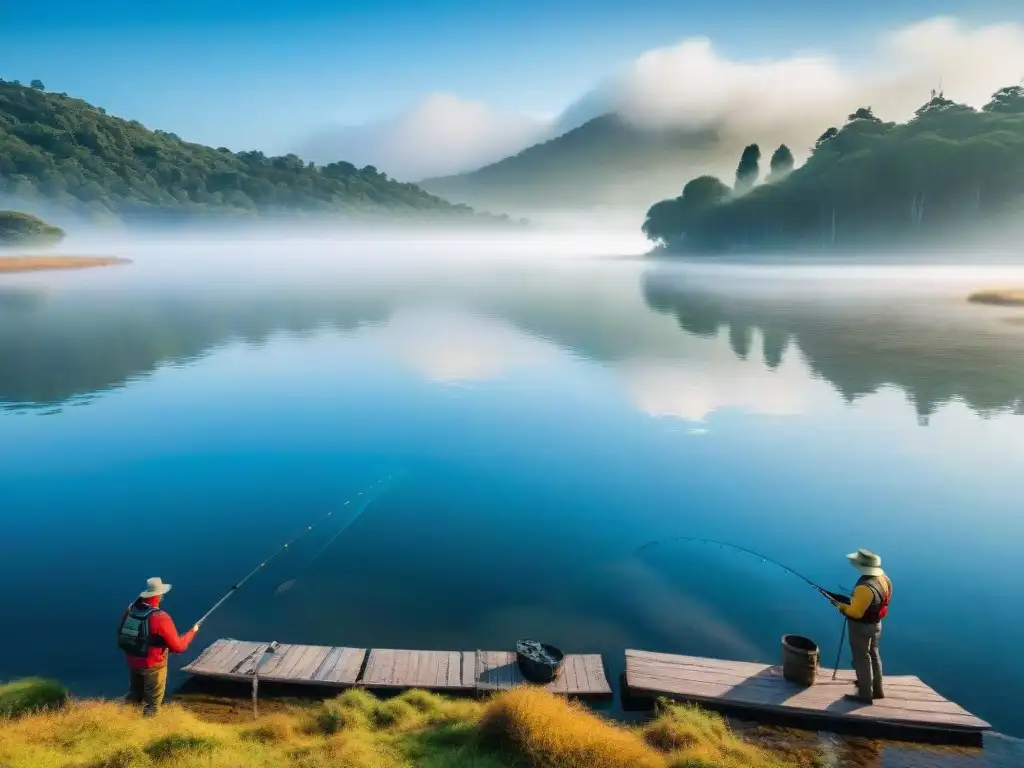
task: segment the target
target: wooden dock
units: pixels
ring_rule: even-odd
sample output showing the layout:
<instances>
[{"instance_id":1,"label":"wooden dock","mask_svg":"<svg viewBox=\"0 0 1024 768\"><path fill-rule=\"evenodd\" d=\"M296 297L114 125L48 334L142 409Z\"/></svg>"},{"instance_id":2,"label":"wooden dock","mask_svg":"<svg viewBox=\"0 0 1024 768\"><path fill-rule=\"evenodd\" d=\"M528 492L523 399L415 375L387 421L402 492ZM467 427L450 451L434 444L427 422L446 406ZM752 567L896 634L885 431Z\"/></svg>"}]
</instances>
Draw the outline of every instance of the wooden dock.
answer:
<instances>
[{"instance_id":1,"label":"wooden dock","mask_svg":"<svg viewBox=\"0 0 1024 768\"><path fill-rule=\"evenodd\" d=\"M626 650L625 684L630 697L660 697L697 703L708 708L748 716L754 719L767 719L830 730L939 741L978 742L990 725L939 694L915 676L889 676L885 678L886 698L867 706L845 699L844 694L855 692L853 671L842 670L833 682L831 670L820 670L818 681L808 688L783 679L780 666L630 650Z\"/></svg>"},{"instance_id":2,"label":"wooden dock","mask_svg":"<svg viewBox=\"0 0 1024 768\"><path fill-rule=\"evenodd\" d=\"M528 684L518 669L515 653L488 651L433 651L386 649L371 649L250 642L219 638L182 670L193 676L250 682L256 677L262 682L308 685L337 689L360 687L376 690L401 690L414 688L453 693L486 693ZM544 687L557 694L581 697L606 697L612 694L600 655L567 655L560 676Z\"/></svg>"},{"instance_id":3,"label":"wooden dock","mask_svg":"<svg viewBox=\"0 0 1024 768\"><path fill-rule=\"evenodd\" d=\"M439 691L471 691L475 689L475 674L476 654L472 652L446 651L410 651L390 649L374 649L369 652L365 670L358 682L365 687L379 689L398 689L417 688Z\"/></svg>"},{"instance_id":4,"label":"wooden dock","mask_svg":"<svg viewBox=\"0 0 1024 768\"><path fill-rule=\"evenodd\" d=\"M611 692L600 655L566 655L562 671L554 681L542 686L553 693L571 696L609 696ZM481 691L507 690L527 682L519 670L515 652L477 652L476 690Z\"/></svg>"},{"instance_id":5,"label":"wooden dock","mask_svg":"<svg viewBox=\"0 0 1024 768\"><path fill-rule=\"evenodd\" d=\"M192 662L182 669L193 675L239 681L251 681L259 664L259 680L267 682L284 682L296 684L342 686L354 684L361 670L366 650L350 648L281 644L275 646L271 653L267 653L273 644L219 639L206 649Z\"/></svg>"}]
</instances>

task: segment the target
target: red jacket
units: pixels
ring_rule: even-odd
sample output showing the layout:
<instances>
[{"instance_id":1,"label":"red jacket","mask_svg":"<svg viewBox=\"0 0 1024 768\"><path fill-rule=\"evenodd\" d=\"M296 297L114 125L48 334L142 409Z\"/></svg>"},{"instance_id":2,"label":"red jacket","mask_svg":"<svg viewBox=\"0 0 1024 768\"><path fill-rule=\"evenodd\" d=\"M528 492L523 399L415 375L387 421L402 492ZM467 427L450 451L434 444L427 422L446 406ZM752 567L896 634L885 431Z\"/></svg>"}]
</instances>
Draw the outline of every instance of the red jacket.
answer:
<instances>
[{"instance_id":1,"label":"red jacket","mask_svg":"<svg viewBox=\"0 0 1024 768\"><path fill-rule=\"evenodd\" d=\"M156 644L151 644L146 657L137 657L126 654L128 668L138 670L159 668L166 665L168 657L168 652L181 653L187 649L195 634L194 628L190 629L185 635L179 636L172 619L166 612L159 610L150 615L148 622L150 637L155 640L159 638ZM159 597L150 598L139 598L138 602L153 606L158 605ZM122 619L127 615L127 609Z\"/></svg>"}]
</instances>

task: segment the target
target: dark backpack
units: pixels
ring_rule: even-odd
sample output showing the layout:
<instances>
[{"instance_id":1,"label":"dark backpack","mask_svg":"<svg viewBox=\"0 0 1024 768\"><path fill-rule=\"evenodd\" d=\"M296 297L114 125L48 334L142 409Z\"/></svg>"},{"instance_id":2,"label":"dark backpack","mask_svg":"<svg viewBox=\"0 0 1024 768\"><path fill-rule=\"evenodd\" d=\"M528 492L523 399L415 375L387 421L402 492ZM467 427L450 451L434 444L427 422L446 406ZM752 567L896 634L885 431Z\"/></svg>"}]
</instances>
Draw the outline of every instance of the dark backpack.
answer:
<instances>
[{"instance_id":1,"label":"dark backpack","mask_svg":"<svg viewBox=\"0 0 1024 768\"><path fill-rule=\"evenodd\" d=\"M152 644L149 626L149 619L158 609L154 606L147 605L140 607L137 603L133 603L129 608L118 629L118 645L120 649L130 656L146 657Z\"/></svg>"}]
</instances>

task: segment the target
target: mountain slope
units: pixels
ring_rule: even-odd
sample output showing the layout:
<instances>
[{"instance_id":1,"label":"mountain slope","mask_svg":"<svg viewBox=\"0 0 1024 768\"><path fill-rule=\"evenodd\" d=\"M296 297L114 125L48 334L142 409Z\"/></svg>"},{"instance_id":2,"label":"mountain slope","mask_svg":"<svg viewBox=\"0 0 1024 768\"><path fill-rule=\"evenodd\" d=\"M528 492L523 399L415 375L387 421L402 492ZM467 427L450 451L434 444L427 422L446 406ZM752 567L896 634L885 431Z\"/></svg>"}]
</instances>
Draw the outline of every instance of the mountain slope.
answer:
<instances>
[{"instance_id":1,"label":"mountain slope","mask_svg":"<svg viewBox=\"0 0 1024 768\"><path fill-rule=\"evenodd\" d=\"M103 217L161 219L170 217L221 214L255 216L278 212L317 212L326 214L423 216L468 219L481 218L466 206L453 205L412 184L395 182L370 165L360 169L344 161L316 167L294 155L267 157L260 152L233 152L184 141L171 133L149 130L136 121L123 120L78 99L0 80L0 196L24 203L26 208L43 206Z\"/></svg>"},{"instance_id":2,"label":"mountain slope","mask_svg":"<svg viewBox=\"0 0 1024 768\"><path fill-rule=\"evenodd\" d=\"M429 191L449 199L488 209L529 212L542 208L568 209L604 205L646 207L665 196L678 194L686 170L709 165L717 168L726 157L733 163L732 152L723 147L714 132L655 131L637 128L616 115L607 114L593 119L578 128L546 142L535 145L513 156L469 173L423 180L420 185Z\"/></svg>"}]
</instances>

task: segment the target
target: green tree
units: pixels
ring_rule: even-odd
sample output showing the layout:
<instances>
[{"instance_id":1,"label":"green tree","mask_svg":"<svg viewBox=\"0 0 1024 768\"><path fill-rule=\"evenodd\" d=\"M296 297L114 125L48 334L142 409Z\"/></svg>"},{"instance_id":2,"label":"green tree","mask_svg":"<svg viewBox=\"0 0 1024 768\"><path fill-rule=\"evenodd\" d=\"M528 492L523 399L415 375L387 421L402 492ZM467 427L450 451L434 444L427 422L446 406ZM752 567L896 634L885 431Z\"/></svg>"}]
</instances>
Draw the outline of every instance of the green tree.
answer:
<instances>
[{"instance_id":1,"label":"green tree","mask_svg":"<svg viewBox=\"0 0 1024 768\"><path fill-rule=\"evenodd\" d=\"M30 88L41 91L45 91L45 85L41 80L37 79L33 79L30 83Z\"/></svg>"},{"instance_id":2,"label":"green tree","mask_svg":"<svg viewBox=\"0 0 1024 768\"><path fill-rule=\"evenodd\" d=\"M759 164L761 156L758 144L749 144L743 151L737 168L734 189L737 194L742 194L752 189L759 175Z\"/></svg>"},{"instance_id":3,"label":"green tree","mask_svg":"<svg viewBox=\"0 0 1024 768\"><path fill-rule=\"evenodd\" d=\"M789 175L793 170L795 162L792 152L787 145L781 144L771 156L769 165L770 169L768 180L772 182L778 181Z\"/></svg>"},{"instance_id":4,"label":"green tree","mask_svg":"<svg viewBox=\"0 0 1024 768\"><path fill-rule=\"evenodd\" d=\"M727 199L731 194L730 188L715 176L700 176L687 183L679 197L654 204L648 211L641 229L647 237L663 246L671 246L682 241L686 234L689 226L701 216L703 212Z\"/></svg>"},{"instance_id":5,"label":"green tree","mask_svg":"<svg viewBox=\"0 0 1024 768\"><path fill-rule=\"evenodd\" d=\"M828 142L833 139L838 135L839 131L836 127L830 127L818 137L815 143L815 150L819 149L825 145Z\"/></svg>"},{"instance_id":6,"label":"green tree","mask_svg":"<svg viewBox=\"0 0 1024 768\"><path fill-rule=\"evenodd\" d=\"M945 97L943 93L932 90L930 99L915 111L915 116L920 117L933 113L940 112L953 107L957 106L955 102Z\"/></svg>"},{"instance_id":7,"label":"green tree","mask_svg":"<svg viewBox=\"0 0 1024 768\"><path fill-rule=\"evenodd\" d=\"M857 120L865 120L876 123L883 123L880 119L874 115L871 106L859 108L854 112L847 116L847 120L850 122Z\"/></svg>"},{"instance_id":8,"label":"green tree","mask_svg":"<svg viewBox=\"0 0 1024 768\"><path fill-rule=\"evenodd\" d=\"M1003 88L993 94L990 101L982 109L987 112L999 114L1024 114L1024 86L1016 85Z\"/></svg>"},{"instance_id":9,"label":"green tree","mask_svg":"<svg viewBox=\"0 0 1024 768\"><path fill-rule=\"evenodd\" d=\"M704 175L693 179L684 186L682 197L693 210L701 210L713 205L719 204L730 196L731 192L729 187L716 177L708 175Z\"/></svg>"}]
</instances>

